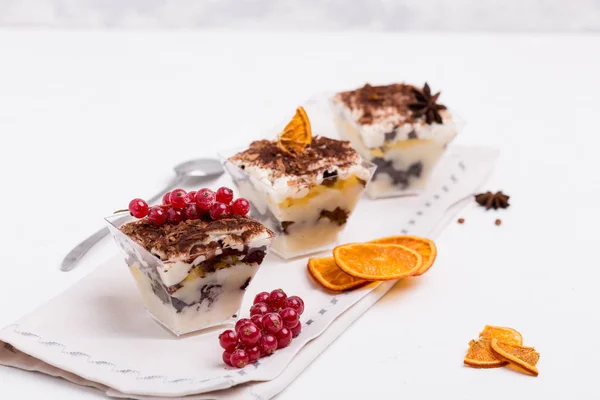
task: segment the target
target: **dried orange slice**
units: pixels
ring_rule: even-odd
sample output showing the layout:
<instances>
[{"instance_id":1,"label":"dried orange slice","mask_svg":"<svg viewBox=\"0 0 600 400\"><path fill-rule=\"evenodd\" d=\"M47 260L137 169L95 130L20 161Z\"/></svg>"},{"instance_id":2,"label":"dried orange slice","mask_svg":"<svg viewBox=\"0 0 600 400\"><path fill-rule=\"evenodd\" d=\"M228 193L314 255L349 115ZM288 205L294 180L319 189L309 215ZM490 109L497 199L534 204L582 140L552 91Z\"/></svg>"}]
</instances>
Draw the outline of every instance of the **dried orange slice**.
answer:
<instances>
[{"instance_id":1,"label":"dried orange slice","mask_svg":"<svg viewBox=\"0 0 600 400\"><path fill-rule=\"evenodd\" d=\"M491 347L491 343L493 339L509 344L521 346L523 343L522 335L516 330L511 328L486 325L479 335L479 341L472 340L469 344L470 347L464 360L465 364L478 368L491 368L500 367L506 365L507 361L498 357Z\"/></svg>"},{"instance_id":2,"label":"dried orange slice","mask_svg":"<svg viewBox=\"0 0 600 400\"><path fill-rule=\"evenodd\" d=\"M354 244L348 244L336 247L333 251L334 258L337 265L345 272L355 277L371 281L379 281L400 279L414 274L422 265L422 258L420 254L413 250L401 245L392 245L369 243L356 243Z\"/></svg>"},{"instance_id":3,"label":"dried orange slice","mask_svg":"<svg viewBox=\"0 0 600 400\"><path fill-rule=\"evenodd\" d=\"M464 359L464 364L477 368L494 368L501 367L507 364L507 362L503 360L499 360L491 348L491 340L485 339L479 340L471 340L469 343L469 348L467 354Z\"/></svg>"},{"instance_id":4,"label":"dried orange slice","mask_svg":"<svg viewBox=\"0 0 600 400\"><path fill-rule=\"evenodd\" d=\"M497 357L501 359L509 362L521 368L534 376L538 376L539 373L536 365L539 359L540 355L534 348L501 342L495 338L491 342L491 347Z\"/></svg>"},{"instance_id":5,"label":"dried orange slice","mask_svg":"<svg viewBox=\"0 0 600 400\"><path fill-rule=\"evenodd\" d=\"M303 107L298 107L294 116L279 135L278 140L278 146L285 152L291 155L300 154L312 141L312 134L310 122L306 113Z\"/></svg>"},{"instance_id":6,"label":"dried orange slice","mask_svg":"<svg viewBox=\"0 0 600 400\"><path fill-rule=\"evenodd\" d=\"M483 330L479 335L480 339L486 339L490 341L493 339L497 339L502 342L521 346L523 344L523 340L522 336L519 332L514 329L506 327L490 326L486 325Z\"/></svg>"},{"instance_id":7,"label":"dried orange slice","mask_svg":"<svg viewBox=\"0 0 600 400\"><path fill-rule=\"evenodd\" d=\"M357 278L348 274L338 267L333 257L324 257L322 258L310 258L308 262L308 268L312 276L322 285L330 290L339 291L349 290L369 282L363 279Z\"/></svg>"},{"instance_id":8,"label":"dried orange slice","mask_svg":"<svg viewBox=\"0 0 600 400\"><path fill-rule=\"evenodd\" d=\"M422 256L423 264L416 272L413 276L422 275L430 269L436 259L437 253L437 249L435 243L428 239L415 236L392 236L374 240L370 243L389 244L396 244L405 246L417 252Z\"/></svg>"}]
</instances>

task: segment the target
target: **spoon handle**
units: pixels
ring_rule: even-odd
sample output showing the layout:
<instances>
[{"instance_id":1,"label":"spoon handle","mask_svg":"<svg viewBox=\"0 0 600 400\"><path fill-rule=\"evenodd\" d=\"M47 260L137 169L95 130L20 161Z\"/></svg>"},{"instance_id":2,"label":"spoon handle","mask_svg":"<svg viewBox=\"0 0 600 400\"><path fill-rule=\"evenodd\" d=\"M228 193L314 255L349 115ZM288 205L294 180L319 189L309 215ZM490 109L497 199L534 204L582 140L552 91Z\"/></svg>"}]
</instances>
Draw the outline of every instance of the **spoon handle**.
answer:
<instances>
[{"instance_id":1,"label":"spoon handle","mask_svg":"<svg viewBox=\"0 0 600 400\"><path fill-rule=\"evenodd\" d=\"M104 227L84 240L72 249L65 257L62 262L60 269L65 272L73 270L81 259L89 250L109 233L109 228ZM184 179L184 175L176 175L162 191L158 193L147 201L150 204L156 203L165 193L181 183Z\"/></svg>"}]
</instances>

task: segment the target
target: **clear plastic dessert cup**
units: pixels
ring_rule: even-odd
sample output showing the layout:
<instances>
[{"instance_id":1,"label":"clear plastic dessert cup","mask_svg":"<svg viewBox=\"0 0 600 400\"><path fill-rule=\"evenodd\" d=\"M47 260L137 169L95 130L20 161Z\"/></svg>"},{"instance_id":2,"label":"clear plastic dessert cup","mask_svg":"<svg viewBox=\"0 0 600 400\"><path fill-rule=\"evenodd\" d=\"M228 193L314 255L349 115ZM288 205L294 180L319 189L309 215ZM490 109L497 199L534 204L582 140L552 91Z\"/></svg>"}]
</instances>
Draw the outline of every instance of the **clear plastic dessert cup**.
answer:
<instances>
[{"instance_id":1,"label":"clear plastic dessert cup","mask_svg":"<svg viewBox=\"0 0 600 400\"><path fill-rule=\"evenodd\" d=\"M242 245L220 247L209 256L203 255L198 257L191 263L186 263L179 260L162 260L147 250L121 231L119 227L136 219L130 216L115 215L106 218L111 233L125 257L125 261L136 283L147 311L158 322L177 336L202 330L211 327L231 323L237 319L246 288L258 270L275 236L257 238Z\"/></svg>"},{"instance_id":2,"label":"clear plastic dessert cup","mask_svg":"<svg viewBox=\"0 0 600 400\"><path fill-rule=\"evenodd\" d=\"M443 155L447 147L464 125L464 121L454 113L446 110L442 111L444 115L444 124L409 123L399 126L394 126L388 131L383 127L371 125L361 125L356 121L352 112L334 96L331 101L334 121L339 135L342 139L350 141L354 149L360 154L363 159L368 160L376 165L377 169L366 190L367 194L370 198L379 198L419 194L424 189L435 167ZM422 131L427 138L419 138Z\"/></svg>"},{"instance_id":3,"label":"clear plastic dessert cup","mask_svg":"<svg viewBox=\"0 0 600 400\"><path fill-rule=\"evenodd\" d=\"M297 184L273 185L248 172L229 160L227 156L223 155L225 168L233 180L241 197L246 198L251 204L251 216L278 234L271 250L285 260L330 249L337 244L338 237L355 208L375 170L375 165L363 160L351 171L345 174L324 177L321 182L309 184L301 183ZM230 152L231 157L237 152Z\"/></svg>"}]
</instances>

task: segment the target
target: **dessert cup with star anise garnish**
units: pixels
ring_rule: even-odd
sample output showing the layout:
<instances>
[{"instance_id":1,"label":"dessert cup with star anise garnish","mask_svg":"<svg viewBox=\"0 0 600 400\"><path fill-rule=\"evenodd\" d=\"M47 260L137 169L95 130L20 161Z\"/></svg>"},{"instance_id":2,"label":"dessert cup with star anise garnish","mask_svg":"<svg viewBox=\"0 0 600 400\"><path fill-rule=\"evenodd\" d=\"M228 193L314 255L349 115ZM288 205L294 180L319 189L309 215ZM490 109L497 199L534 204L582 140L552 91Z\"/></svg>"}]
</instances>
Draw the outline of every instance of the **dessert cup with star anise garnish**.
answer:
<instances>
[{"instance_id":1,"label":"dessert cup with star anise garnish","mask_svg":"<svg viewBox=\"0 0 600 400\"><path fill-rule=\"evenodd\" d=\"M438 103L439 93L433 95L428 84L421 88L402 83L383 86L372 86L368 84L361 88L336 94L332 100L336 125L339 133L344 139L349 140L364 159L369 160L377 166L374 177L367 188L367 194L373 198L397 196L417 193L424 188L431 173L447 146L456 135L458 130L457 120L444 105Z\"/></svg>"}]
</instances>

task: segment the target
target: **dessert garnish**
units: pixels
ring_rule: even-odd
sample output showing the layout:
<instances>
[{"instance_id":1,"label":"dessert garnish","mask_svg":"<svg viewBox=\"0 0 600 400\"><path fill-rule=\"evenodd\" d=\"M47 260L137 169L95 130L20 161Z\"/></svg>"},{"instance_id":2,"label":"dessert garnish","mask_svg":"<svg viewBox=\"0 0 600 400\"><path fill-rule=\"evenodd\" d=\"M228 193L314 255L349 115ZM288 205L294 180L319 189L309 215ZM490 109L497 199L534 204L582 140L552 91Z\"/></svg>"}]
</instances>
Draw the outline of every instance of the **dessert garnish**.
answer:
<instances>
[{"instance_id":1,"label":"dessert garnish","mask_svg":"<svg viewBox=\"0 0 600 400\"><path fill-rule=\"evenodd\" d=\"M464 360L464 364L477 368L494 368L504 366L510 363L531 374L537 376L538 372L536 366L539 359L539 354L531 347L524 347L522 335L517 331L511 328L486 325L480 334L478 340L472 340L469 344L469 348Z\"/></svg>"},{"instance_id":2,"label":"dessert garnish","mask_svg":"<svg viewBox=\"0 0 600 400\"><path fill-rule=\"evenodd\" d=\"M292 119L278 136L278 146L287 154L294 156L303 152L305 148L311 144L312 140L312 134L310 122L304 108L300 106L297 108L296 113Z\"/></svg>"},{"instance_id":3,"label":"dessert garnish","mask_svg":"<svg viewBox=\"0 0 600 400\"><path fill-rule=\"evenodd\" d=\"M251 318L241 318L236 324L234 330L226 330L219 335L219 344L224 350L222 357L225 364L238 368L242 368L262 357L268 356L277 350L289 346L293 339L301 333L301 323L299 319L304 310L304 302L299 296L289 296L281 289L277 289L270 292L261 292L256 295L250 311Z\"/></svg>"},{"instance_id":4,"label":"dessert garnish","mask_svg":"<svg viewBox=\"0 0 600 400\"><path fill-rule=\"evenodd\" d=\"M308 262L308 268L312 276L323 286L328 289L335 291L342 291L354 289L368 283L368 281L353 276L343 271L336 263L333 257L324 257L320 258L310 258Z\"/></svg>"},{"instance_id":5,"label":"dessert garnish","mask_svg":"<svg viewBox=\"0 0 600 400\"><path fill-rule=\"evenodd\" d=\"M462 224L466 221L465 220L464 218L460 218L456 221L460 224Z\"/></svg>"},{"instance_id":6,"label":"dessert garnish","mask_svg":"<svg viewBox=\"0 0 600 400\"><path fill-rule=\"evenodd\" d=\"M350 290L361 286L372 281L390 280L408 276L416 276L421 275L429 270L436 259L437 251L435 243L429 239L413 236L390 236L359 245L355 244L340 246L334 249L334 257L313 258L309 259L307 267L312 276L325 288L336 291ZM374 253L379 252L383 254L382 259ZM367 277L364 271L368 269L371 275ZM420 256L419 260L415 262L415 254ZM363 254L359 253L365 249L370 249ZM382 251L387 245L390 249ZM340 248L336 258L335 251ZM394 258L390 262L389 258ZM378 272L373 275L374 271Z\"/></svg>"},{"instance_id":7,"label":"dessert garnish","mask_svg":"<svg viewBox=\"0 0 600 400\"><path fill-rule=\"evenodd\" d=\"M128 210L119 210L115 213L129 211L131 215L138 219L145 218L154 225L161 226L166 223L177 224L186 220L206 219L219 220L233 215L244 216L248 214L250 207L249 202L243 198L239 198L233 201L233 191L226 187L220 187L216 193L207 188L188 192L179 188L165 194L162 199L163 204L150 207L144 200L137 198L130 201Z\"/></svg>"},{"instance_id":8,"label":"dessert garnish","mask_svg":"<svg viewBox=\"0 0 600 400\"><path fill-rule=\"evenodd\" d=\"M495 225L497 226L501 225L502 221L501 219L496 219L495 221Z\"/></svg>"},{"instance_id":9,"label":"dessert garnish","mask_svg":"<svg viewBox=\"0 0 600 400\"><path fill-rule=\"evenodd\" d=\"M336 247L333 251L333 255L336 263L344 272L363 279L380 281L401 279L413 275L422 265L422 259L421 255L405 246L392 244L391 246L387 244L360 243L356 244L348 244Z\"/></svg>"},{"instance_id":10,"label":"dessert garnish","mask_svg":"<svg viewBox=\"0 0 600 400\"><path fill-rule=\"evenodd\" d=\"M414 236L392 236L374 240L369 243L388 244L395 244L404 246L419 253L422 258L422 266L411 276L418 276L423 274L429 270L435 261L437 254L437 248L434 242L425 238Z\"/></svg>"},{"instance_id":11,"label":"dessert garnish","mask_svg":"<svg viewBox=\"0 0 600 400\"><path fill-rule=\"evenodd\" d=\"M476 202L480 205L484 207L488 210L492 208L497 209L501 209L508 208L510 205L508 201L510 196L506 195L501 191L496 192L495 194L489 191L487 192L475 195Z\"/></svg>"},{"instance_id":12,"label":"dessert garnish","mask_svg":"<svg viewBox=\"0 0 600 400\"><path fill-rule=\"evenodd\" d=\"M539 360L540 354L532 347L526 347L502 342L494 338L491 342L492 349L497 357L507 361L512 364L521 368L534 376L538 376L539 373L536 365Z\"/></svg>"},{"instance_id":13,"label":"dessert garnish","mask_svg":"<svg viewBox=\"0 0 600 400\"><path fill-rule=\"evenodd\" d=\"M445 110L446 106L436 103L441 91L434 95L431 94L431 90L428 84L426 82L422 90L420 90L413 88L413 93L415 96L417 101L413 103L408 104L408 106L413 112L413 117L425 117L427 124L431 124L435 122L439 124L443 124L443 119L439 112L441 110Z\"/></svg>"}]
</instances>

